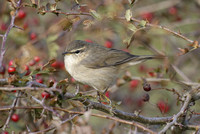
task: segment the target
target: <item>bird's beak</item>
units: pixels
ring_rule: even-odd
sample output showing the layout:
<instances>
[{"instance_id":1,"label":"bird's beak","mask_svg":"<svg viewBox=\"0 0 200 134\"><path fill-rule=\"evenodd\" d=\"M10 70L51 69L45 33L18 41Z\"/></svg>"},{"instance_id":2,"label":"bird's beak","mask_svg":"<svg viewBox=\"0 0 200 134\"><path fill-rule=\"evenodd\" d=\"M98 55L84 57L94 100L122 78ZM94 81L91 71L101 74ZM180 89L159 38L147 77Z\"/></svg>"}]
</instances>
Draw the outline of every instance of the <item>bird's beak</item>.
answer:
<instances>
[{"instance_id":1,"label":"bird's beak","mask_svg":"<svg viewBox=\"0 0 200 134\"><path fill-rule=\"evenodd\" d=\"M66 55L72 54L72 52L63 52L62 54L63 56Z\"/></svg>"}]
</instances>

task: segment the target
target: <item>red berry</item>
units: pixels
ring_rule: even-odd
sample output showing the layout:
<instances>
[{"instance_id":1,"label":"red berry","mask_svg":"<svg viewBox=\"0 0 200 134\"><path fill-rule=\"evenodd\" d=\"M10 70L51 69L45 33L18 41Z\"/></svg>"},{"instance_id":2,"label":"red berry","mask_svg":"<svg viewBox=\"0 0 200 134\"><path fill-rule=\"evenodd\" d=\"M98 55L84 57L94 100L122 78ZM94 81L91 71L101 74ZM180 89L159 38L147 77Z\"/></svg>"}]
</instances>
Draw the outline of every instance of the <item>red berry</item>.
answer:
<instances>
[{"instance_id":1,"label":"red berry","mask_svg":"<svg viewBox=\"0 0 200 134\"><path fill-rule=\"evenodd\" d=\"M26 75L25 73L26 76L30 74L31 73L28 66L26 65L25 64Z\"/></svg>"},{"instance_id":2,"label":"red berry","mask_svg":"<svg viewBox=\"0 0 200 134\"><path fill-rule=\"evenodd\" d=\"M172 7L170 8L169 8L168 12L170 13L168 14L175 15L177 14L177 10L176 7Z\"/></svg>"},{"instance_id":3,"label":"red berry","mask_svg":"<svg viewBox=\"0 0 200 134\"><path fill-rule=\"evenodd\" d=\"M170 107L169 106L166 102L163 101L159 101L157 104L157 106L159 109L161 113L167 113L168 112Z\"/></svg>"},{"instance_id":4,"label":"red berry","mask_svg":"<svg viewBox=\"0 0 200 134\"><path fill-rule=\"evenodd\" d=\"M1 29L2 31L6 31L7 29L7 25L4 23L1 24Z\"/></svg>"},{"instance_id":5,"label":"red berry","mask_svg":"<svg viewBox=\"0 0 200 134\"><path fill-rule=\"evenodd\" d=\"M141 15L142 19L147 20L150 22L153 18L153 13L147 12L145 13L144 13Z\"/></svg>"},{"instance_id":6,"label":"red berry","mask_svg":"<svg viewBox=\"0 0 200 134\"><path fill-rule=\"evenodd\" d=\"M113 46L113 42L108 40L108 41L105 42L104 46L108 48L112 48Z\"/></svg>"},{"instance_id":7,"label":"red berry","mask_svg":"<svg viewBox=\"0 0 200 134\"><path fill-rule=\"evenodd\" d=\"M17 114L13 114L11 118L13 120L11 121L17 122L19 120L19 116Z\"/></svg>"},{"instance_id":8,"label":"red berry","mask_svg":"<svg viewBox=\"0 0 200 134\"><path fill-rule=\"evenodd\" d=\"M153 72L148 72L148 74L152 77L156 76L155 75L155 73Z\"/></svg>"},{"instance_id":9,"label":"red berry","mask_svg":"<svg viewBox=\"0 0 200 134\"><path fill-rule=\"evenodd\" d=\"M146 91L150 91L151 89L151 85L148 83L144 83L143 85L143 89Z\"/></svg>"},{"instance_id":10,"label":"red berry","mask_svg":"<svg viewBox=\"0 0 200 134\"><path fill-rule=\"evenodd\" d=\"M25 65L24 68L25 70L29 70L29 66L27 65Z\"/></svg>"},{"instance_id":11,"label":"red berry","mask_svg":"<svg viewBox=\"0 0 200 134\"><path fill-rule=\"evenodd\" d=\"M181 21L183 19L179 16L176 16L176 21Z\"/></svg>"},{"instance_id":12,"label":"red berry","mask_svg":"<svg viewBox=\"0 0 200 134\"><path fill-rule=\"evenodd\" d=\"M18 92L16 90L12 90L13 93Z\"/></svg>"},{"instance_id":13,"label":"red berry","mask_svg":"<svg viewBox=\"0 0 200 134\"><path fill-rule=\"evenodd\" d=\"M37 81L37 82L42 84L43 83L43 79L41 78L35 80Z\"/></svg>"},{"instance_id":14,"label":"red berry","mask_svg":"<svg viewBox=\"0 0 200 134\"><path fill-rule=\"evenodd\" d=\"M29 63L29 66L31 66L35 65L36 61L35 63L35 60L31 60Z\"/></svg>"},{"instance_id":15,"label":"red berry","mask_svg":"<svg viewBox=\"0 0 200 134\"><path fill-rule=\"evenodd\" d=\"M0 134L9 134L9 132L5 131Z\"/></svg>"},{"instance_id":16,"label":"red berry","mask_svg":"<svg viewBox=\"0 0 200 134\"><path fill-rule=\"evenodd\" d=\"M132 88L136 88L138 86L139 82L138 80L131 80L130 83L130 87Z\"/></svg>"},{"instance_id":17,"label":"red berry","mask_svg":"<svg viewBox=\"0 0 200 134\"><path fill-rule=\"evenodd\" d=\"M14 61L12 60L9 61L9 66L13 66L14 65Z\"/></svg>"},{"instance_id":18,"label":"red berry","mask_svg":"<svg viewBox=\"0 0 200 134\"><path fill-rule=\"evenodd\" d=\"M19 18L22 19L26 17L26 14L23 10L19 10L18 15Z\"/></svg>"},{"instance_id":19,"label":"red berry","mask_svg":"<svg viewBox=\"0 0 200 134\"><path fill-rule=\"evenodd\" d=\"M65 69L64 62L59 62L60 69Z\"/></svg>"},{"instance_id":20,"label":"red berry","mask_svg":"<svg viewBox=\"0 0 200 134\"><path fill-rule=\"evenodd\" d=\"M36 74L36 78L40 77L42 75L40 74Z\"/></svg>"},{"instance_id":21,"label":"red berry","mask_svg":"<svg viewBox=\"0 0 200 134\"><path fill-rule=\"evenodd\" d=\"M91 43L92 43L94 42L88 39L87 39L84 41Z\"/></svg>"},{"instance_id":22,"label":"red berry","mask_svg":"<svg viewBox=\"0 0 200 134\"><path fill-rule=\"evenodd\" d=\"M16 72L16 68L14 67L9 67L8 70L9 75L10 74L14 74Z\"/></svg>"},{"instance_id":23,"label":"red berry","mask_svg":"<svg viewBox=\"0 0 200 134\"><path fill-rule=\"evenodd\" d=\"M105 94L105 96L109 98L110 96L110 92L108 90Z\"/></svg>"},{"instance_id":24,"label":"red berry","mask_svg":"<svg viewBox=\"0 0 200 134\"><path fill-rule=\"evenodd\" d=\"M30 35L30 39L33 40L35 40L37 37L36 33L32 32Z\"/></svg>"},{"instance_id":25,"label":"red berry","mask_svg":"<svg viewBox=\"0 0 200 134\"><path fill-rule=\"evenodd\" d=\"M39 56L35 56L34 59L37 63L38 62L40 61L40 57Z\"/></svg>"},{"instance_id":26,"label":"red berry","mask_svg":"<svg viewBox=\"0 0 200 134\"><path fill-rule=\"evenodd\" d=\"M50 94L46 92L42 92L41 97L42 95L42 98L48 99L50 96Z\"/></svg>"},{"instance_id":27,"label":"red berry","mask_svg":"<svg viewBox=\"0 0 200 134\"><path fill-rule=\"evenodd\" d=\"M55 68L60 68L60 63L57 61L56 61L50 65Z\"/></svg>"},{"instance_id":28,"label":"red berry","mask_svg":"<svg viewBox=\"0 0 200 134\"><path fill-rule=\"evenodd\" d=\"M5 73L5 66L3 64L0 68L0 74L4 75Z\"/></svg>"}]
</instances>

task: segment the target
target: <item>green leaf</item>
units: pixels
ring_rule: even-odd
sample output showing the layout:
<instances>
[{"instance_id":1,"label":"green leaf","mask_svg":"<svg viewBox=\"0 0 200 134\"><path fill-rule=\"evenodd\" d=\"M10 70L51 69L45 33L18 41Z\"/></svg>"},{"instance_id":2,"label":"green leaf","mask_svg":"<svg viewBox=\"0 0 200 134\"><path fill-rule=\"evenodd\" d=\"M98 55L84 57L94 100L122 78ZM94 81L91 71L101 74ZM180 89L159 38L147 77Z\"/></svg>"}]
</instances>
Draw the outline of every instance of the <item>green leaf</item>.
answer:
<instances>
[{"instance_id":1,"label":"green leaf","mask_svg":"<svg viewBox=\"0 0 200 134\"><path fill-rule=\"evenodd\" d=\"M130 9L128 9L127 11L126 9L125 17L127 21L130 21L132 16L132 13Z\"/></svg>"},{"instance_id":2,"label":"green leaf","mask_svg":"<svg viewBox=\"0 0 200 134\"><path fill-rule=\"evenodd\" d=\"M101 19L100 13L99 15L95 10L91 10L90 8L90 11L93 17L97 19Z\"/></svg>"},{"instance_id":3,"label":"green leaf","mask_svg":"<svg viewBox=\"0 0 200 134\"><path fill-rule=\"evenodd\" d=\"M129 29L134 32L138 31L137 30L137 28L132 24L128 24L128 29Z\"/></svg>"},{"instance_id":4,"label":"green leaf","mask_svg":"<svg viewBox=\"0 0 200 134\"><path fill-rule=\"evenodd\" d=\"M143 20L141 22L140 20L139 26L144 27L146 26L147 22L148 21Z\"/></svg>"}]
</instances>

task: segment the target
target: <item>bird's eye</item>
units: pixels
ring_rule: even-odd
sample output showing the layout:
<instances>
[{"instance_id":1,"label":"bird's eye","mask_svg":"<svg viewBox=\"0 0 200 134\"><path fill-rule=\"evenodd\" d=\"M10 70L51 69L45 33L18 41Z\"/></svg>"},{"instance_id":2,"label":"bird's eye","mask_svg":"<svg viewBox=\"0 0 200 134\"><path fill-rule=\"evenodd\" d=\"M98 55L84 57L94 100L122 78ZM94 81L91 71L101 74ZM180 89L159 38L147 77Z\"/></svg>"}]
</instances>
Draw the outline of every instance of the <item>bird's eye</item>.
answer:
<instances>
[{"instance_id":1,"label":"bird's eye","mask_svg":"<svg viewBox=\"0 0 200 134\"><path fill-rule=\"evenodd\" d=\"M77 54L81 52L82 51L78 50L73 53Z\"/></svg>"}]
</instances>

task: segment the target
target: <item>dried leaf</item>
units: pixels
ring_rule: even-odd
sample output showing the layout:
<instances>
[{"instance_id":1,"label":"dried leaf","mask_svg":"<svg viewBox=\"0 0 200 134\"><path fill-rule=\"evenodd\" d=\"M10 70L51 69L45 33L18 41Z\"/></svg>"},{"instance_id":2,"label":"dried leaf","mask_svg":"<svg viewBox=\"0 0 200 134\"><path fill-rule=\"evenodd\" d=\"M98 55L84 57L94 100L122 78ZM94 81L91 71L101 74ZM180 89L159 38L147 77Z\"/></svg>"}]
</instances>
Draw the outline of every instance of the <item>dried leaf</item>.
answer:
<instances>
[{"instance_id":1,"label":"dried leaf","mask_svg":"<svg viewBox=\"0 0 200 134\"><path fill-rule=\"evenodd\" d=\"M52 11L56 11L57 9L57 4L55 3L50 5L50 10Z\"/></svg>"},{"instance_id":2,"label":"dried leaf","mask_svg":"<svg viewBox=\"0 0 200 134\"><path fill-rule=\"evenodd\" d=\"M48 61L42 68L42 70L46 68L46 67L50 65L56 61L55 59L52 59Z\"/></svg>"},{"instance_id":3,"label":"dried leaf","mask_svg":"<svg viewBox=\"0 0 200 134\"><path fill-rule=\"evenodd\" d=\"M183 55L189 52L189 49L187 48L181 49L183 48L177 48L180 49L178 50L182 52L178 53L179 57L181 55Z\"/></svg>"},{"instance_id":4,"label":"dried leaf","mask_svg":"<svg viewBox=\"0 0 200 134\"><path fill-rule=\"evenodd\" d=\"M42 15L44 15L46 13L45 8L44 6L40 6L42 7L38 8L38 13Z\"/></svg>"},{"instance_id":5,"label":"dried leaf","mask_svg":"<svg viewBox=\"0 0 200 134\"><path fill-rule=\"evenodd\" d=\"M135 4L138 0L128 0L131 5Z\"/></svg>"},{"instance_id":6,"label":"dried leaf","mask_svg":"<svg viewBox=\"0 0 200 134\"><path fill-rule=\"evenodd\" d=\"M80 19L79 15L78 17L77 15L76 17L72 19L72 21L73 23L79 21Z\"/></svg>"},{"instance_id":7,"label":"dried leaf","mask_svg":"<svg viewBox=\"0 0 200 134\"><path fill-rule=\"evenodd\" d=\"M192 44L188 44L188 45L194 47L192 48L196 48L195 49L200 47L198 41L194 41Z\"/></svg>"}]
</instances>

